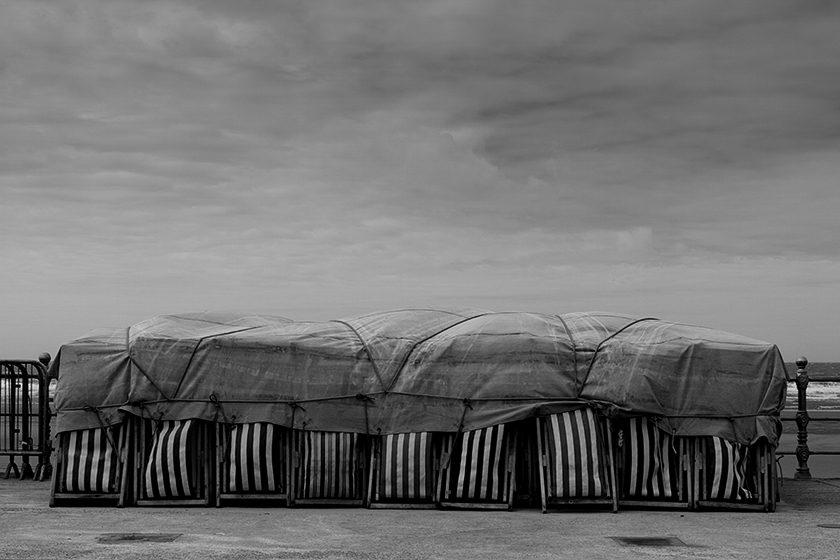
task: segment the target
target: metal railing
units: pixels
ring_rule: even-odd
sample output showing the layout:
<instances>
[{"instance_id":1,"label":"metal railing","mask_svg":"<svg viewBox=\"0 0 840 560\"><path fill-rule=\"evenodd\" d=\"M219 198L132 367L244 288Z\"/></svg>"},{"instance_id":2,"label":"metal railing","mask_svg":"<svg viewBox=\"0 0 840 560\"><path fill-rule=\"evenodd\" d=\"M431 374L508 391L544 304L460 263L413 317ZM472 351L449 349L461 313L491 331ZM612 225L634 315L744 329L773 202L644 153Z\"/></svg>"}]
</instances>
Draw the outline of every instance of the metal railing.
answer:
<instances>
[{"instance_id":1,"label":"metal railing","mask_svg":"<svg viewBox=\"0 0 840 560\"><path fill-rule=\"evenodd\" d=\"M51 468L50 459L51 448L50 441L50 417L48 377L46 368L50 359L45 353L39 361L17 360L0 360L0 456L7 456L9 461L4 472L4 479L13 476L22 479L31 477L37 480L46 480L50 475ZM33 470L31 461L34 456L38 461ZM17 463L16 458L20 458L21 464Z\"/></svg>"},{"instance_id":2,"label":"metal railing","mask_svg":"<svg viewBox=\"0 0 840 560\"><path fill-rule=\"evenodd\" d=\"M796 360L797 372L795 380L798 394L797 399L798 404L796 415L792 418L782 418L783 421L795 421L797 428L797 443L795 454L798 464L794 478L799 479L812 479L808 461L810 455L840 455L840 449L832 449L810 450L808 443L808 426L812 421L829 423L840 422L840 416L834 415L821 415L813 418L809 413L807 407L807 389L811 380L806 369L808 362L807 358L801 357ZM813 381L825 382L840 382L840 377L834 376L821 376Z\"/></svg>"}]
</instances>

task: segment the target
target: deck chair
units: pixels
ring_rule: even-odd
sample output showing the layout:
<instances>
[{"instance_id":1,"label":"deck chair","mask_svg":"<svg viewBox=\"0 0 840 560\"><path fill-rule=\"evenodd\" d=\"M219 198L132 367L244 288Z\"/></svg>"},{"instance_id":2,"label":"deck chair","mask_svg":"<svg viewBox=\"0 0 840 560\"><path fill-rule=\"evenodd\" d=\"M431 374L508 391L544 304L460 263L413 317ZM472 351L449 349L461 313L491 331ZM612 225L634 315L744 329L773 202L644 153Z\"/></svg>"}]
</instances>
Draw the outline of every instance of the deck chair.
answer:
<instances>
[{"instance_id":1,"label":"deck chair","mask_svg":"<svg viewBox=\"0 0 840 560\"><path fill-rule=\"evenodd\" d=\"M246 423L248 424L217 425L217 450L219 465L217 480L216 505L220 508L225 500L273 500L288 503L288 473L290 432L284 428L268 423Z\"/></svg>"},{"instance_id":2,"label":"deck chair","mask_svg":"<svg viewBox=\"0 0 840 560\"><path fill-rule=\"evenodd\" d=\"M136 505L145 506L176 505L181 506L210 505L212 475L211 423L199 420L166 420L156 421L138 418L137 442L138 456L135 489Z\"/></svg>"},{"instance_id":3,"label":"deck chair","mask_svg":"<svg viewBox=\"0 0 840 560\"><path fill-rule=\"evenodd\" d=\"M295 431L295 437L293 461L295 470L292 480L293 486L289 505L332 505L363 506L365 497L365 473L367 461L366 436L349 432Z\"/></svg>"},{"instance_id":4,"label":"deck chair","mask_svg":"<svg viewBox=\"0 0 840 560\"><path fill-rule=\"evenodd\" d=\"M454 434L447 434L443 442L437 494L437 506L444 508L499 509L512 510L514 491L513 485L516 460L516 431L505 425L498 425L486 428Z\"/></svg>"},{"instance_id":5,"label":"deck chair","mask_svg":"<svg viewBox=\"0 0 840 560\"><path fill-rule=\"evenodd\" d=\"M775 448L763 439L750 446L731 442L722 438L713 436L694 437L695 457L695 486L696 506L701 507L748 509L766 511L775 511L776 503L776 485Z\"/></svg>"},{"instance_id":6,"label":"deck chair","mask_svg":"<svg viewBox=\"0 0 840 560\"><path fill-rule=\"evenodd\" d=\"M694 487L691 481L693 471L692 467L690 438L676 437L660 429L654 421L646 417L634 417L619 423L617 443L618 450L619 490L619 505L651 507L682 507L689 508L693 506L690 490Z\"/></svg>"},{"instance_id":7,"label":"deck chair","mask_svg":"<svg viewBox=\"0 0 840 560\"><path fill-rule=\"evenodd\" d=\"M126 493L126 462L128 437L127 422L111 426L58 433L58 446L51 484L50 506L95 502L123 507Z\"/></svg>"},{"instance_id":8,"label":"deck chair","mask_svg":"<svg viewBox=\"0 0 840 560\"><path fill-rule=\"evenodd\" d=\"M533 419L516 423L517 431L517 444L514 478L514 488L513 507L526 508L531 509L540 507L541 498L540 475L542 464L537 448L536 432L533 428Z\"/></svg>"},{"instance_id":9,"label":"deck chair","mask_svg":"<svg viewBox=\"0 0 840 560\"><path fill-rule=\"evenodd\" d=\"M437 478L439 443L435 434L427 432L392 434L381 436L375 440L371 456L368 507L375 508L426 509L435 507L434 485Z\"/></svg>"},{"instance_id":10,"label":"deck chair","mask_svg":"<svg viewBox=\"0 0 840 560\"><path fill-rule=\"evenodd\" d=\"M610 419L600 417L591 407L554 415L536 419L538 449L542 462L540 478L542 510L545 514L549 505L611 504L614 512L618 510L617 493L612 490L616 487L616 472L613 454Z\"/></svg>"}]
</instances>

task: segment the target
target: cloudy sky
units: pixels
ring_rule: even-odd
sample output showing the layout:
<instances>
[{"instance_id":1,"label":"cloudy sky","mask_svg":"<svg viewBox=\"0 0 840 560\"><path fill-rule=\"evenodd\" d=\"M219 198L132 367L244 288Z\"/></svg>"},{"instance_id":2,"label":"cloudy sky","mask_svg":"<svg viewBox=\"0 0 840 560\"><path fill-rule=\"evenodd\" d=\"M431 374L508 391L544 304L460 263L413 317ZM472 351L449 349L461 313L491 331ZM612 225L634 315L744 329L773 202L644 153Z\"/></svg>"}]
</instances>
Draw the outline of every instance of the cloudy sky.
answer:
<instances>
[{"instance_id":1,"label":"cloudy sky","mask_svg":"<svg viewBox=\"0 0 840 560\"><path fill-rule=\"evenodd\" d=\"M124 327L155 315L204 310L239 310L319 321L386 309L420 306L461 306L552 313L605 310L708 326L776 343L790 362L803 353L813 361L840 361L840 4L831 0L537 0L333 1L18 1L0 4L0 357L33 358L97 327Z\"/></svg>"}]
</instances>

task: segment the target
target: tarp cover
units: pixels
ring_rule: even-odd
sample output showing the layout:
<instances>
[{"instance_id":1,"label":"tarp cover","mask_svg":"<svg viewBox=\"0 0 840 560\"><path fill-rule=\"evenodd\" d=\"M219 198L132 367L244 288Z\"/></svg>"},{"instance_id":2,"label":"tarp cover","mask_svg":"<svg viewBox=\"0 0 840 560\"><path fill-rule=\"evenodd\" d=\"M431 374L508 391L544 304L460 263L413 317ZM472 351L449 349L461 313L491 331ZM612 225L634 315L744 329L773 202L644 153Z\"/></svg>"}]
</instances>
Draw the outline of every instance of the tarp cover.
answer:
<instances>
[{"instance_id":1,"label":"tarp cover","mask_svg":"<svg viewBox=\"0 0 840 560\"><path fill-rule=\"evenodd\" d=\"M775 445L780 433L779 414L785 402L787 373L776 345L706 328L607 313L575 313L560 315L451 308L397 310L326 322L301 322L279 317L212 313L171 315L154 318L124 329L94 331L61 347L50 372L59 379L55 400L58 432L117 423L125 413L157 419L202 419L224 423L267 422L293 428L379 434L427 431L451 432L479 428L593 405L611 416L647 415L656 419L662 429L678 435L714 435L749 444L764 436Z\"/></svg>"}]
</instances>

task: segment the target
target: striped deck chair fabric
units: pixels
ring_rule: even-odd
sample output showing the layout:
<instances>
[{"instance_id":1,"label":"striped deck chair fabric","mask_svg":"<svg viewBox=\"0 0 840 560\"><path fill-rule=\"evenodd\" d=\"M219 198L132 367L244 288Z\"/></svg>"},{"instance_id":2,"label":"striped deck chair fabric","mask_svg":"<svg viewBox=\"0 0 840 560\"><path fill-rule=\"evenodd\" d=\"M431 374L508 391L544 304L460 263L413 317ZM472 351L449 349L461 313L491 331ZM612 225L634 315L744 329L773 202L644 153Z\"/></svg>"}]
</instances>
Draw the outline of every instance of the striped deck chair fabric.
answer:
<instances>
[{"instance_id":1,"label":"striped deck chair fabric","mask_svg":"<svg viewBox=\"0 0 840 560\"><path fill-rule=\"evenodd\" d=\"M481 501L507 501L507 475L508 440L504 424L466 432L459 437L453 436L456 441L450 457L447 480L450 500Z\"/></svg>"},{"instance_id":2,"label":"striped deck chair fabric","mask_svg":"<svg viewBox=\"0 0 840 560\"><path fill-rule=\"evenodd\" d=\"M302 432L302 479L297 493L299 498L311 498L354 499L359 498L361 489L356 479L358 462L357 455L357 447L360 443L358 434L352 433L312 431Z\"/></svg>"},{"instance_id":3,"label":"striped deck chair fabric","mask_svg":"<svg viewBox=\"0 0 840 560\"><path fill-rule=\"evenodd\" d=\"M655 423L644 417L630 418L622 445L623 451L623 464L622 489L625 497L638 498L673 498L679 495L679 454L675 446L676 442L673 436L659 429Z\"/></svg>"},{"instance_id":4,"label":"striped deck chair fabric","mask_svg":"<svg viewBox=\"0 0 840 560\"><path fill-rule=\"evenodd\" d=\"M608 492L606 469L601 432L597 416L594 410L587 408L565 413L550 415L544 419L546 448L548 457L549 475L548 485L549 497L562 498L594 498L607 496Z\"/></svg>"},{"instance_id":5,"label":"striped deck chair fabric","mask_svg":"<svg viewBox=\"0 0 840 560\"><path fill-rule=\"evenodd\" d=\"M396 434L383 436L381 440L379 484L376 489L375 500L398 500L431 501L433 497L433 480L434 476L432 434L427 432Z\"/></svg>"},{"instance_id":6,"label":"striped deck chair fabric","mask_svg":"<svg viewBox=\"0 0 840 560\"><path fill-rule=\"evenodd\" d=\"M115 486L117 471L117 453L116 446L119 439L119 426L71 431L66 436L65 465L63 481L63 487L65 492L81 492L112 493L116 491Z\"/></svg>"},{"instance_id":7,"label":"striped deck chair fabric","mask_svg":"<svg viewBox=\"0 0 840 560\"><path fill-rule=\"evenodd\" d=\"M707 436L701 439L705 449L703 463L705 474L705 498L711 500L746 500L754 498L752 492L748 489L747 468L749 461L749 449L746 445L734 443L719 437Z\"/></svg>"},{"instance_id":8,"label":"striped deck chair fabric","mask_svg":"<svg viewBox=\"0 0 840 560\"><path fill-rule=\"evenodd\" d=\"M269 423L250 423L233 426L228 435L227 450L227 465L228 471L227 490L232 493L270 493L283 492L285 488L285 441L283 430Z\"/></svg>"},{"instance_id":9,"label":"striped deck chair fabric","mask_svg":"<svg viewBox=\"0 0 840 560\"><path fill-rule=\"evenodd\" d=\"M152 499L169 498L181 498L192 497L194 492L191 482L191 473L192 443L193 420L184 421L161 421L153 435L151 451L144 472L145 496Z\"/></svg>"}]
</instances>

